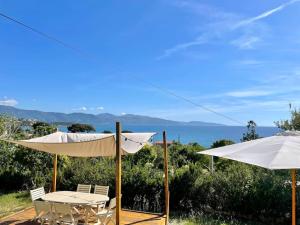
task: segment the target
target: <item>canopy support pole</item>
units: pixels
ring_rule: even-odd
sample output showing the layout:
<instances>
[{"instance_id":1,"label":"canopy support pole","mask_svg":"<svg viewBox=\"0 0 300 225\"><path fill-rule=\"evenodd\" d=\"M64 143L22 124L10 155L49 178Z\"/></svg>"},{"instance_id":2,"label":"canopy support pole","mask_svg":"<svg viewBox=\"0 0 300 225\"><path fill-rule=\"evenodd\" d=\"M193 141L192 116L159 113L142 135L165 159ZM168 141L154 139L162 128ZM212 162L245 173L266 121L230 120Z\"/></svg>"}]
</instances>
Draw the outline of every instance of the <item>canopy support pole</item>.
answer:
<instances>
[{"instance_id":1,"label":"canopy support pole","mask_svg":"<svg viewBox=\"0 0 300 225\"><path fill-rule=\"evenodd\" d=\"M56 153L53 157L53 169L52 184L52 192L55 192L56 191L56 187L57 171L57 159L58 157Z\"/></svg>"},{"instance_id":2,"label":"canopy support pole","mask_svg":"<svg viewBox=\"0 0 300 225\"><path fill-rule=\"evenodd\" d=\"M296 169L292 169L291 171L292 177L292 225L296 225Z\"/></svg>"},{"instance_id":3,"label":"canopy support pole","mask_svg":"<svg viewBox=\"0 0 300 225\"><path fill-rule=\"evenodd\" d=\"M165 225L168 225L169 223L169 188L168 171L168 160L167 143L166 133L167 132L163 131L163 139L164 157L164 172L165 180L164 178L165 196L165 214L166 216Z\"/></svg>"},{"instance_id":4,"label":"canopy support pole","mask_svg":"<svg viewBox=\"0 0 300 225\"><path fill-rule=\"evenodd\" d=\"M214 156L211 156L211 173L215 172L214 171Z\"/></svg>"},{"instance_id":5,"label":"canopy support pole","mask_svg":"<svg viewBox=\"0 0 300 225\"><path fill-rule=\"evenodd\" d=\"M121 203L121 126L120 122L116 122L116 225L120 225Z\"/></svg>"}]
</instances>

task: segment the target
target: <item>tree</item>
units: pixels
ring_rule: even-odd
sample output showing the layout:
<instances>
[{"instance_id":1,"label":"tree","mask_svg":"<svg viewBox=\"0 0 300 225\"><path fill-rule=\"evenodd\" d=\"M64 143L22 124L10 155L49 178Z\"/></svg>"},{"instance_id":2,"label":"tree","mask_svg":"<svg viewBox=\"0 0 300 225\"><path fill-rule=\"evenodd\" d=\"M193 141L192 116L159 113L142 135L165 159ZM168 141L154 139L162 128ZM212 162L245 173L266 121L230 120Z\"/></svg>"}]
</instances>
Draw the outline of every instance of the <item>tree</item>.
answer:
<instances>
[{"instance_id":1,"label":"tree","mask_svg":"<svg viewBox=\"0 0 300 225\"><path fill-rule=\"evenodd\" d=\"M132 131L128 130L123 130L122 133L134 133Z\"/></svg>"},{"instance_id":2,"label":"tree","mask_svg":"<svg viewBox=\"0 0 300 225\"><path fill-rule=\"evenodd\" d=\"M67 127L68 131L72 133L87 132L85 133L94 132L96 131L94 127L93 126L88 124L84 124L76 123L77 124L73 124Z\"/></svg>"},{"instance_id":3,"label":"tree","mask_svg":"<svg viewBox=\"0 0 300 225\"><path fill-rule=\"evenodd\" d=\"M32 126L34 135L37 136L42 136L50 134L56 132L57 129L58 128L48 123L44 122L37 121L39 122L35 122Z\"/></svg>"},{"instance_id":4,"label":"tree","mask_svg":"<svg viewBox=\"0 0 300 225\"><path fill-rule=\"evenodd\" d=\"M111 134L113 132L109 130L105 130L101 133L107 134Z\"/></svg>"},{"instance_id":5,"label":"tree","mask_svg":"<svg viewBox=\"0 0 300 225\"><path fill-rule=\"evenodd\" d=\"M257 126L255 122L253 120L249 120L251 121L248 121L247 128L247 132L242 134L244 135L243 136L241 140L243 142L253 140L260 138L258 134L256 132L256 126Z\"/></svg>"},{"instance_id":6,"label":"tree","mask_svg":"<svg viewBox=\"0 0 300 225\"><path fill-rule=\"evenodd\" d=\"M290 120L283 120L275 122L275 123L277 126L279 128L283 130L300 130L300 110L295 109L291 111L291 116Z\"/></svg>"},{"instance_id":7,"label":"tree","mask_svg":"<svg viewBox=\"0 0 300 225\"><path fill-rule=\"evenodd\" d=\"M215 167L218 170L222 170L226 169L230 164L231 166L232 160L222 159L218 157L211 156L210 165L210 169L213 173L215 171ZM225 139L221 139L214 142L213 143L211 146L211 148L216 148L225 146L234 144L236 143L230 140Z\"/></svg>"},{"instance_id":8,"label":"tree","mask_svg":"<svg viewBox=\"0 0 300 225\"><path fill-rule=\"evenodd\" d=\"M214 142L211 146L211 148L224 147L222 146L230 145L234 144L234 142L230 140L222 139L220 140L218 140Z\"/></svg>"},{"instance_id":9,"label":"tree","mask_svg":"<svg viewBox=\"0 0 300 225\"><path fill-rule=\"evenodd\" d=\"M12 138L18 138L15 136L19 136L20 133L22 133L22 128L23 122L19 119L12 117L4 115L0 115L0 137L3 138L7 139Z\"/></svg>"}]
</instances>

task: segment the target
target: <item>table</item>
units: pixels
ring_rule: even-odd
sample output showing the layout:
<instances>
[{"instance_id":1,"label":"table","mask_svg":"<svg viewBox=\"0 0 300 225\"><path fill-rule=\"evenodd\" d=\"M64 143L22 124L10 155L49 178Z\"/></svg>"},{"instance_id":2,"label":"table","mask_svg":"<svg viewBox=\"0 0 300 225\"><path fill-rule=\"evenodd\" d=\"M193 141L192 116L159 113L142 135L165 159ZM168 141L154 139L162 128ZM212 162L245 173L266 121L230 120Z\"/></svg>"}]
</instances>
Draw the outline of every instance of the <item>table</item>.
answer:
<instances>
[{"instance_id":1,"label":"table","mask_svg":"<svg viewBox=\"0 0 300 225\"><path fill-rule=\"evenodd\" d=\"M55 192L47 193L42 199L46 201L53 202L62 203L66 203L74 206L78 206L79 205L84 207L87 209L85 214L85 223L88 223L88 218L91 211L93 205L98 205L104 202L105 202L109 201L109 197L104 195L88 193L77 192L71 191L59 191Z\"/></svg>"}]
</instances>

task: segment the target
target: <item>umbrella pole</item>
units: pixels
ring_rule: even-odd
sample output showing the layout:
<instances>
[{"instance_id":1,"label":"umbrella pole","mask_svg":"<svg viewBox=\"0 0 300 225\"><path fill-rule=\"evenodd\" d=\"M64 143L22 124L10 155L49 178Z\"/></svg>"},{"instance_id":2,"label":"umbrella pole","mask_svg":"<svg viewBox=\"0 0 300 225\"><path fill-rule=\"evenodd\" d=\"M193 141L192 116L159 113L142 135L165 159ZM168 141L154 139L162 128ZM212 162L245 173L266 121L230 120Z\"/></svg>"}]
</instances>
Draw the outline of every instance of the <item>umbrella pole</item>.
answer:
<instances>
[{"instance_id":1,"label":"umbrella pole","mask_svg":"<svg viewBox=\"0 0 300 225\"><path fill-rule=\"evenodd\" d=\"M292 169L291 171L292 177L292 225L296 225L296 169Z\"/></svg>"},{"instance_id":2,"label":"umbrella pole","mask_svg":"<svg viewBox=\"0 0 300 225\"><path fill-rule=\"evenodd\" d=\"M163 131L163 139L164 157L164 173L165 177L164 181L165 193L165 212L166 216L165 225L168 225L169 223L169 189L168 172L168 160L167 143L166 133L167 132Z\"/></svg>"},{"instance_id":3,"label":"umbrella pole","mask_svg":"<svg viewBox=\"0 0 300 225\"><path fill-rule=\"evenodd\" d=\"M116 125L116 225L120 225L121 204L121 126L120 122L117 122Z\"/></svg>"},{"instance_id":4,"label":"umbrella pole","mask_svg":"<svg viewBox=\"0 0 300 225\"><path fill-rule=\"evenodd\" d=\"M57 155L56 153L53 157L53 169L52 184L52 192L55 192L56 191L56 187L57 171Z\"/></svg>"}]
</instances>

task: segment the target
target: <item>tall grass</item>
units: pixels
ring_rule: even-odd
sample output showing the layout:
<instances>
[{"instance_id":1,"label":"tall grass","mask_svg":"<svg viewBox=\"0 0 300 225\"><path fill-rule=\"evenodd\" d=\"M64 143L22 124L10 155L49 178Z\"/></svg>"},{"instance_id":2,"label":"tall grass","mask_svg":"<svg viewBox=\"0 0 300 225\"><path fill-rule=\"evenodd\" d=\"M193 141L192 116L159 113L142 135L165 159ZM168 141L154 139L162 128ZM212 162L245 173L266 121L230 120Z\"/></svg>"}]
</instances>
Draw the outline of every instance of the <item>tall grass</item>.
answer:
<instances>
[{"instance_id":1,"label":"tall grass","mask_svg":"<svg viewBox=\"0 0 300 225\"><path fill-rule=\"evenodd\" d=\"M220 216L219 217L211 215L199 214L193 214L188 216L186 215L182 216L178 215L174 214L176 215L171 216L170 220L170 224L173 225L263 225L265 224L249 221L245 221L237 220L233 218L224 218Z\"/></svg>"},{"instance_id":2,"label":"tall grass","mask_svg":"<svg viewBox=\"0 0 300 225\"><path fill-rule=\"evenodd\" d=\"M0 193L0 218L4 217L5 216L19 211L28 207L32 205L28 192L15 192L17 193L12 193L4 194Z\"/></svg>"}]
</instances>

